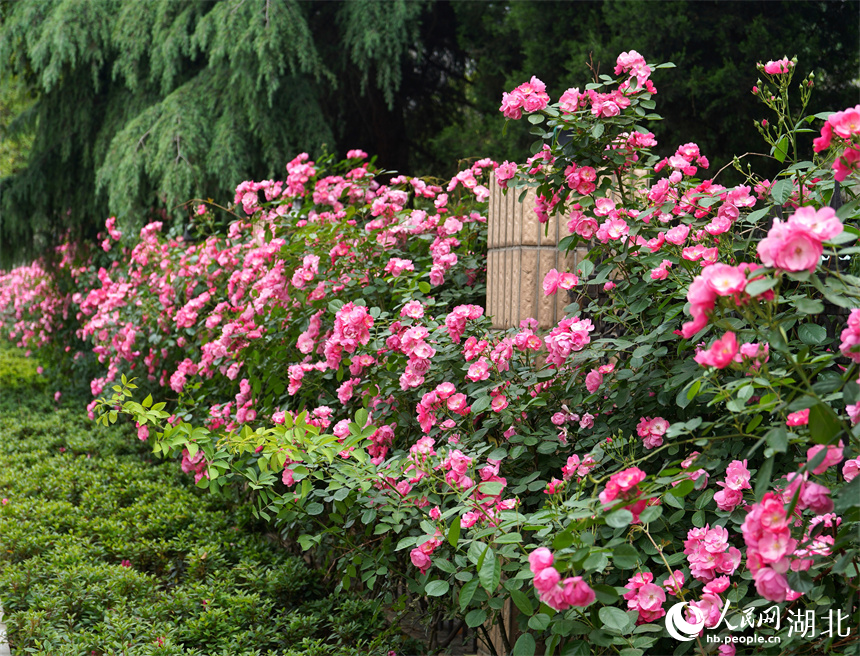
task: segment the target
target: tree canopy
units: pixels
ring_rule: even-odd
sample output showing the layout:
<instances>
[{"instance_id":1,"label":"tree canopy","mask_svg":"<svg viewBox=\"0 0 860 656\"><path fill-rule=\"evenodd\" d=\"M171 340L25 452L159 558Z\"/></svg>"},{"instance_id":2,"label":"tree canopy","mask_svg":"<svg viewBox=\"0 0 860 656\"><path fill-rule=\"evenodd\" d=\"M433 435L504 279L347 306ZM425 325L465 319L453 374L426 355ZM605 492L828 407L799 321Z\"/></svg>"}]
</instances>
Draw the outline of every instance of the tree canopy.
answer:
<instances>
[{"instance_id":1,"label":"tree canopy","mask_svg":"<svg viewBox=\"0 0 860 656\"><path fill-rule=\"evenodd\" d=\"M857 103L858 53L857 3L851 2L646 2L627 0L588 2L451 2L440 0L352 0L345 2L282 0L0 0L0 88L14 90L15 101L0 106L0 126L7 138L25 139L27 158L3 156L8 169L0 172L0 252L6 260L69 232L92 236L112 213L124 224L138 224L154 212L179 218L187 215L180 204L195 198L225 199L241 180L278 177L294 154L364 148L384 167L412 173L448 174L459 158L488 156L523 160L531 140L523 126L513 125L504 139L498 107L500 95L533 74L543 79L553 95L588 81L587 62L607 73L619 51L637 49L650 61L673 60L679 67L660 89L659 110L668 119L654 130L667 149L695 138L716 162L759 142L751 119L759 114L748 90L755 82L755 61L798 54L804 67L816 70L821 110Z\"/></svg>"}]
</instances>

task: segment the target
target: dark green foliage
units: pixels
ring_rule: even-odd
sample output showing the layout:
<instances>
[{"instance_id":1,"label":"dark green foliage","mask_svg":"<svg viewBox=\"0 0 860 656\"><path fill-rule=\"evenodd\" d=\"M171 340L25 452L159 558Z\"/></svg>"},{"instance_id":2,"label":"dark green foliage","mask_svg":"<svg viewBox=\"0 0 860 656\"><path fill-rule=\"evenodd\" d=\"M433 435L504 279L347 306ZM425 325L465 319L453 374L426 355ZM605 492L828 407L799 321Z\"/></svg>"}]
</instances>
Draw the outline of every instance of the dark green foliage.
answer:
<instances>
[{"instance_id":1,"label":"dark green foliage","mask_svg":"<svg viewBox=\"0 0 860 656\"><path fill-rule=\"evenodd\" d=\"M0 175L0 261L21 260L69 231L92 238L111 213L120 216L120 227L138 227L149 218L168 217L181 224L189 214L182 204L193 199L224 198L244 179L281 178L284 165L298 153L364 148L388 169L443 176L454 172L458 158L526 159L531 141L526 122L510 123L506 139L498 106L502 93L536 74L555 99L569 86L584 87L583 63L593 61L595 71L611 74L617 54L635 48L651 62L673 60L679 67L670 77L654 74L664 121L655 127L661 154L671 154L678 145L697 140L716 170L760 140L751 120L761 115L751 94L756 62L798 55L801 69L817 71L813 111L842 109L857 102L858 44L857 2L766 2L609 0L590 2L449 2L441 0L352 0L345 2L282 0L0 0L0 80L15 75L15 95L36 95L35 106L24 105L15 129L35 130L28 166Z\"/></svg>"},{"instance_id":2,"label":"dark green foliage","mask_svg":"<svg viewBox=\"0 0 860 656\"><path fill-rule=\"evenodd\" d=\"M304 654L383 654L399 645L399 640L383 638L384 648L370 644L387 629L375 603L330 595L321 571L309 569L301 559L242 525L246 512L188 486L175 462L155 464L146 460L148 449L137 441L132 430L96 428L76 410L59 408L39 392L34 363L7 347L0 348L0 497L9 501L0 507L0 591L13 652L52 656L125 654L129 656L168 655L174 656Z\"/></svg>"},{"instance_id":3,"label":"dark green foliage","mask_svg":"<svg viewBox=\"0 0 860 656\"><path fill-rule=\"evenodd\" d=\"M811 112L840 110L858 103L858 72L860 68L860 31L857 2L759 1L731 2L726 0L661 2L637 0L606 0L602 2L550 2L462 3L455 6L464 27L460 33L462 48L475 55L474 94L480 104L473 113L466 113L440 137L440 150L457 153L454 136L460 131L471 136L479 124L489 141L485 155L523 160L532 140L525 129L517 132L519 152L512 152L500 135L504 119L497 111L502 90L510 90L534 74L546 83L550 96L556 100L567 87L582 87L591 80L581 74L589 62L596 73L612 75L618 53L636 49L650 62L674 61L678 68L669 72L657 71L652 77L659 93L657 99L664 121L651 127L660 142L656 152L670 156L678 145L695 140L711 161L711 175L737 155L756 149L761 142L752 120L765 117L750 90L757 80L756 63L797 55L801 75L812 69L817 77ZM759 171L768 164L760 159L754 165ZM508 127L526 128L523 122Z\"/></svg>"},{"instance_id":4,"label":"dark green foliage","mask_svg":"<svg viewBox=\"0 0 860 656\"><path fill-rule=\"evenodd\" d=\"M151 208L165 209L174 217L188 214L175 209L190 198L223 197L245 178L264 179L281 175L285 163L299 152L339 146L341 140L371 149L372 137L396 124L389 119L401 81L401 60L415 38L422 2L301 3L294 0L159 0L151 2L123 2L119 0L35 0L28 2L4 2L0 40L0 72L10 71L39 93L35 109L37 130L28 168L3 180L1 232L6 260L20 254L14 249L39 234L48 240L69 228L92 237L109 213L120 216L120 225L138 225ZM359 103L369 104L375 113L373 125L359 125L349 107ZM353 79L360 81L357 89L348 88Z\"/></svg>"}]
</instances>

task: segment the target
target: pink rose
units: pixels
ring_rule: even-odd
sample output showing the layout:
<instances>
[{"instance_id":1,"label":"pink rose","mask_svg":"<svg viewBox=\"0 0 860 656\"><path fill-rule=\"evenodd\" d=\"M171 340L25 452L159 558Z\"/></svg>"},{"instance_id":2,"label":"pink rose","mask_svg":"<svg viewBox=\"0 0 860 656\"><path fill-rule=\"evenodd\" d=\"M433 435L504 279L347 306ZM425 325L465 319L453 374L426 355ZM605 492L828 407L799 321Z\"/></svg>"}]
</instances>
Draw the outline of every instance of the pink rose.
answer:
<instances>
[{"instance_id":1,"label":"pink rose","mask_svg":"<svg viewBox=\"0 0 860 656\"><path fill-rule=\"evenodd\" d=\"M584 580L579 576L566 578L563 582L562 598L567 605L581 607L586 607L595 601L596 597L594 592Z\"/></svg>"},{"instance_id":2,"label":"pink rose","mask_svg":"<svg viewBox=\"0 0 860 656\"><path fill-rule=\"evenodd\" d=\"M431 566L432 562L431 557L419 548L414 548L410 553L411 560L414 566L421 570L422 574L426 573L427 569Z\"/></svg>"},{"instance_id":3,"label":"pink rose","mask_svg":"<svg viewBox=\"0 0 860 656\"><path fill-rule=\"evenodd\" d=\"M834 505L830 495L830 490L825 486L812 482L807 482L802 490L799 502L810 509L819 516L833 511Z\"/></svg>"},{"instance_id":4,"label":"pink rose","mask_svg":"<svg viewBox=\"0 0 860 656\"><path fill-rule=\"evenodd\" d=\"M559 280L559 272L555 269L551 269L546 275L542 284L545 296L555 294L558 288Z\"/></svg>"},{"instance_id":5,"label":"pink rose","mask_svg":"<svg viewBox=\"0 0 860 656\"><path fill-rule=\"evenodd\" d=\"M599 388L603 381L603 375L598 371L593 369L586 375L585 384L587 389L589 393L593 393Z\"/></svg>"},{"instance_id":6,"label":"pink rose","mask_svg":"<svg viewBox=\"0 0 860 656\"><path fill-rule=\"evenodd\" d=\"M532 552L529 556L530 568L533 574L537 574L547 568L552 566L554 558L552 552L548 549L544 547L539 547Z\"/></svg>"},{"instance_id":7,"label":"pink rose","mask_svg":"<svg viewBox=\"0 0 860 656\"><path fill-rule=\"evenodd\" d=\"M819 238L802 223L794 222L790 218L787 223L782 223L776 218L766 238L759 242L757 249L761 262L767 266L782 269L788 271L814 271L823 252L823 247Z\"/></svg>"},{"instance_id":8,"label":"pink rose","mask_svg":"<svg viewBox=\"0 0 860 656\"><path fill-rule=\"evenodd\" d=\"M790 591L785 577L769 567L763 567L754 574L754 578L756 589L759 595L766 599L776 602L780 602L785 601L787 593Z\"/></svg>"},{"instance_id":9,"label":"pink rose","mask_svg":"<svg viewBox=\"0 0 860 656\"><path fill-rule=\"evenodd\" d=\"M699 351L694 357L695 361L704 366L711 366L721 369L726 368L733 360L738 351L737 341L733 332L727 331L720 339L716 340L708 350L704 351Z\"/></svg>"},{"instance_id":10,"label":"pink rose","mask_svg":"<svg viewBox=\"0 0 860 656\"><path fill-rule=\"evenodd\" d=\"M846 461L843 466L842 472L846 482L853 480L860 472L860 457Z\"/></svg>"},{"instance_id":11,"label":"pink rose","mask_svg":"<svg viewBox=\"0 0 860 656\"><path fill-rule=\"evenodd\" d=\"M554 567L546 567L534 575L534 587L541 593L545 594L550 592L556 587L560 580L560 575Z\"/></svg>"},{"instance_id":12,"label":"pink rose","mask_svg":"<svg viewBox=\"0 0 860 656\"><path fill-rule=\"evenodd\" d=\"M807 462L812 461L815 456L825 448L827 451L823 461L812 470L813 473L819 475L824 473L829 467L837 464L843 460L843 450L844 444L841 439L838 445L829 445L825 447L824 445L817 445L810 447L807 451Z\"/></svg>"},{"instance_id":13,"label":"pink rose","mask_svg":"<svg viewBox=\"0 0 860 656\"><path fill-rule=\"evenodd\" d=\"M795 412L791 413L787 416L786 426L792 426L807 425L809 421L809 412L810 412L809 408Z\"/></svg>"}]
</instances>

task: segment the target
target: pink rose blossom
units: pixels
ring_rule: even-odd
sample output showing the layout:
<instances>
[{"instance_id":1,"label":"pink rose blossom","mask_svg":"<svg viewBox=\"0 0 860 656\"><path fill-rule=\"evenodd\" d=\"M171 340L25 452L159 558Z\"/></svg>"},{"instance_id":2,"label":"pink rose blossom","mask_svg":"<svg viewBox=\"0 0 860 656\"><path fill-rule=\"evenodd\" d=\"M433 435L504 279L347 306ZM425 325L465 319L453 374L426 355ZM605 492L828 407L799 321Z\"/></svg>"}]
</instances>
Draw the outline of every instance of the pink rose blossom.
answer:
<instances>
[{"instance_id":1,"label":"pink rose blossom","mask_svg":"<svg viewBox=\"0 0 860 656\"><path fill-rule=\"evenodd\" d=\"M810 409L809 408L791 413L787 416L786 426L794 426L807 425L809 421L809 415Z\"/></svg>"}]
</instances>

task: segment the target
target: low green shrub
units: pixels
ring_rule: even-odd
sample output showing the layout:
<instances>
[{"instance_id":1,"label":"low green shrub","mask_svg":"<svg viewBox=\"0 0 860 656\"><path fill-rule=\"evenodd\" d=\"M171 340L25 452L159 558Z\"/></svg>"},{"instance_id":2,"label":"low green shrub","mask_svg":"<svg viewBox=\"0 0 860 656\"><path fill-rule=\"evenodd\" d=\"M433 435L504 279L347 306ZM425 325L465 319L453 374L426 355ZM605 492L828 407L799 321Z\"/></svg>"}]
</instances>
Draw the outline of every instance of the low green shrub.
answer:
<instances>
[{"instance_id":1,"label":"low green shrub","mask_svg":"<svg viewBox=\"0 0 860 656\"><path fill-rule=\"evenodd\" d=\"M7 394L11 387L0 388L0 574L0 592L13 653L47 656L130 656L367 654L403 651L402 640L391 634L377 604L331 595L321 571L314 570L274 542L248 528L243 517L251 515L238 504L228 505L184 484L174 466L144 460L148 450L135 443L130 430L93 428L78 411L56 406L37 379L35 364L6 349L0 349L0 385L12 380L20 394Z\"/></svg>"}]
</instances>

